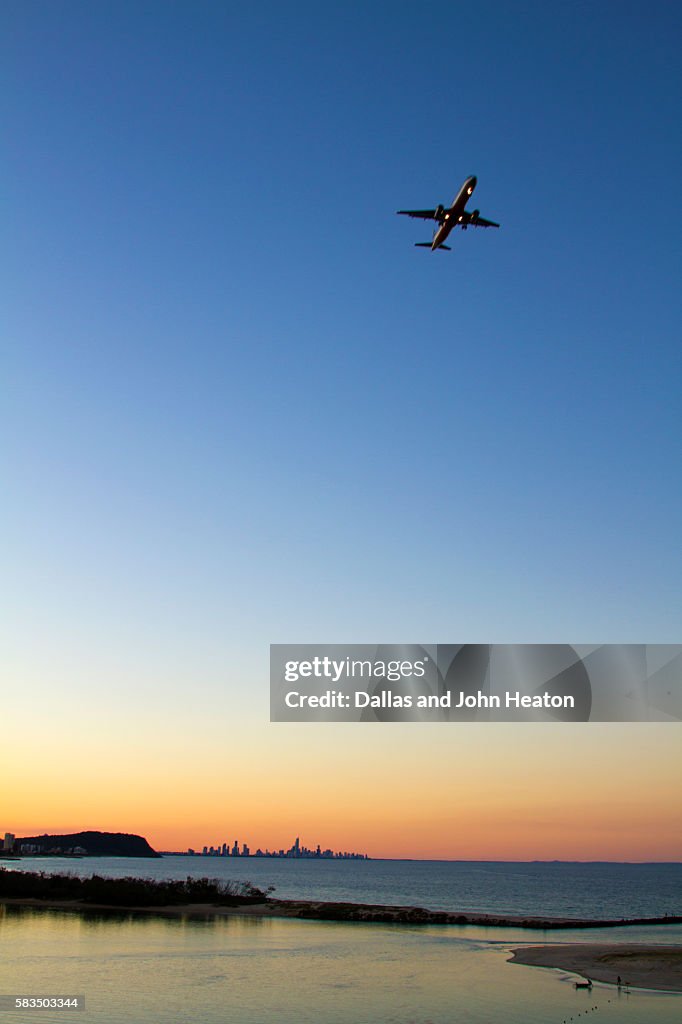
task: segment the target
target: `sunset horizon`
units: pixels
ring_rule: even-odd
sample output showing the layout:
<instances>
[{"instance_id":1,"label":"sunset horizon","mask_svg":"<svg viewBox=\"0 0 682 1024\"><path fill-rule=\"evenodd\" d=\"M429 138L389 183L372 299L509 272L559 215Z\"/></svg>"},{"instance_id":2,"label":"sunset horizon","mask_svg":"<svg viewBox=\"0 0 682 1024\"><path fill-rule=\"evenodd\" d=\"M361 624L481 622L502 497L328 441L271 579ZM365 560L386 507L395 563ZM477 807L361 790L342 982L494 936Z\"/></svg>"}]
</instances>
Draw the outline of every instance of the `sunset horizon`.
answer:
<instances>
[{"instance_id":1,"label":"sunset horizon","mask_svg":"<svg viewBox=\"0 0 682 1024\"><path fill-rule=\"evenodd\" d=\"M57 834L90 829L142 833L155 849L184 850L238 839L253 848L286 848L295 837L336 849L354 849L376 858L471 860L606 860L628 862L668 862L681 860L682 822L676 771L680 753L676 727L668 723L596 723L424 725L392 723L361 725L252 724L223 752L206 743L208 725L192 756L192 772L187 771L188 738L183 759L162 759L162 751L148 750L144 771L139 758L126 764L116 760L117 738L101 739L100 755L84 774L77 750L72 758L45 751L54 768L49 778L16 777L2 811L16 835ZM240 777L230 777L232 757L241 764ZM287 752L300 750L305 741L305 758L287 756Z\"/></svg>"}]
</instances>

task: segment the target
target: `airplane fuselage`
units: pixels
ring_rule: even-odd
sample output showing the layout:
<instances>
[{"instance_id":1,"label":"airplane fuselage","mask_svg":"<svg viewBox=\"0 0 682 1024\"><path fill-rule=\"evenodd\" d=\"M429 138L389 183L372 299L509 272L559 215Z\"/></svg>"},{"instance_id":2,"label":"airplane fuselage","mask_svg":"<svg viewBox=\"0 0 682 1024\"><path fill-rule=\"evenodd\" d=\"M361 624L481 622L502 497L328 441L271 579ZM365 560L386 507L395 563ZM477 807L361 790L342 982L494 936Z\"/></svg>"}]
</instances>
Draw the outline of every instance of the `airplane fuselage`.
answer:
<instances>
[{"instance_id":1,"label":"airplane fuselage","mask_svg":"<svg viewBox=\"0 0 682 1024\"><path fill-rule=\"evenodd\" d=\"M416 247L438 251L450 250L450 246L444 244L454 227L460 227L466 231L468 227L483 228L499 228L500 224L481 216L478 209L467 211L466 206L477 185L477 178L472 174L464 182L448 209L439 203L435 208L396 211L398 215L437 222L430 242L414 242Z\"/></svg>"},{"instance_id":2,"label":"airplane fuselage","mask_svg":"<svg viewBox=\"0 0 682 1024\"><path fill-rule=\"evenodd\" d=\"M431 247L433 252L443 244L454 227L462 224L465 207L477 184L476 176L470 176L465 181L449 209L444 212L443 219L434 236Z\"/></svg>"}]
</instances>

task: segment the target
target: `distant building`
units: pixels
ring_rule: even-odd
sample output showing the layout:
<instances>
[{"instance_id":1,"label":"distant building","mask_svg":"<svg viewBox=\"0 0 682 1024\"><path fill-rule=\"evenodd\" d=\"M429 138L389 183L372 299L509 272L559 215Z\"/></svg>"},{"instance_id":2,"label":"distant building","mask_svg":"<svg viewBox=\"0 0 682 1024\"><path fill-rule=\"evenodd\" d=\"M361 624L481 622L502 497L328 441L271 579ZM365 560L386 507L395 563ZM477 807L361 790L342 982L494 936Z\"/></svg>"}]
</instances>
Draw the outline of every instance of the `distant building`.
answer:
<instances>
[{"instance_id":1,"label":"distant building","mask_svg":"<svg viewBox=\"0 0 682 1024\"><path fill-rule=\"evenodd\" d=\"M364 860L369 859L367 854L348 851L335 851L329 848L323 850L320 843L313 847L302 844L298 835L289 849L270 850L267 846L265 851L260 847L253 853L245 841L240 848L239 840L235 839L231 849L226 842L219 843L215 846L203 846L203 855L216 856L242 857L295 858L321 858L334 860L341 859ZM189 853L194 853L190 849Z\"/></svg>"},{"instance_id":2,"label":"distant building","mask_svg":"<svg viewBox=\"0 0 682 1024\"><path fill-rule=\"evenodd\" d=\"M2 847L3 851L8 852L12 852L14 847L15 835L7 831L4 835L3 845Z\"/></svg>"}]
</instances>

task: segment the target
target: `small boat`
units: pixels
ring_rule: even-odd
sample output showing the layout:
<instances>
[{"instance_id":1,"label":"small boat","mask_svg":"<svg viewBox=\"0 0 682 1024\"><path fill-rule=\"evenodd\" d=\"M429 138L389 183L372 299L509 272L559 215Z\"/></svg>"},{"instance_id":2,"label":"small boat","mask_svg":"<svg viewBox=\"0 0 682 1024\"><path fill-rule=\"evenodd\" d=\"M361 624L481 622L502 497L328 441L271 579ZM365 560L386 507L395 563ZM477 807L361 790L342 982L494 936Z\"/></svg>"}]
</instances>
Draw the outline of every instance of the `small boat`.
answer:
<instances>
[{"instance_id":1,"label":"small boat","mask_svg":"<svg viewBox=\"0 0 682 1024\"><path fill-rule=\"evenodd\" d=\"M576 982L574 987L577 989L585 989L592 990L593 985L590 979L587 979L587 981L582 983Z\"/></svg>"}]
</instances>

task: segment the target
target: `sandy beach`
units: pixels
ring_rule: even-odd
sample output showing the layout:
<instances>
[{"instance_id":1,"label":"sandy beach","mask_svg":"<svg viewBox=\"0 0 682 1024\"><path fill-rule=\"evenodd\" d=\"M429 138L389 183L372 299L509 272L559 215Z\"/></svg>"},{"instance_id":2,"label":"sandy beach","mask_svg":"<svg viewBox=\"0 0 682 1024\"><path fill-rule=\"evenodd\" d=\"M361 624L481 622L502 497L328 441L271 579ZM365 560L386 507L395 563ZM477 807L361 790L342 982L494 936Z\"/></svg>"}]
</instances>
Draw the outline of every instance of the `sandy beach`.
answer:
<instances>
[{"instance_id":1,"label":"sandy beach","mask_svg":"<svg viewBox=\"0 0 682 1024\"><path fill-rule=\"evenodd\" d=\"M662 991L682 992L682 946L673 946L641 944L571 944L515 948L510 962L533 966L556 968L576 973L590 979L615 985L619 976L624 984Z\"/></svg>"}]
</instances>

